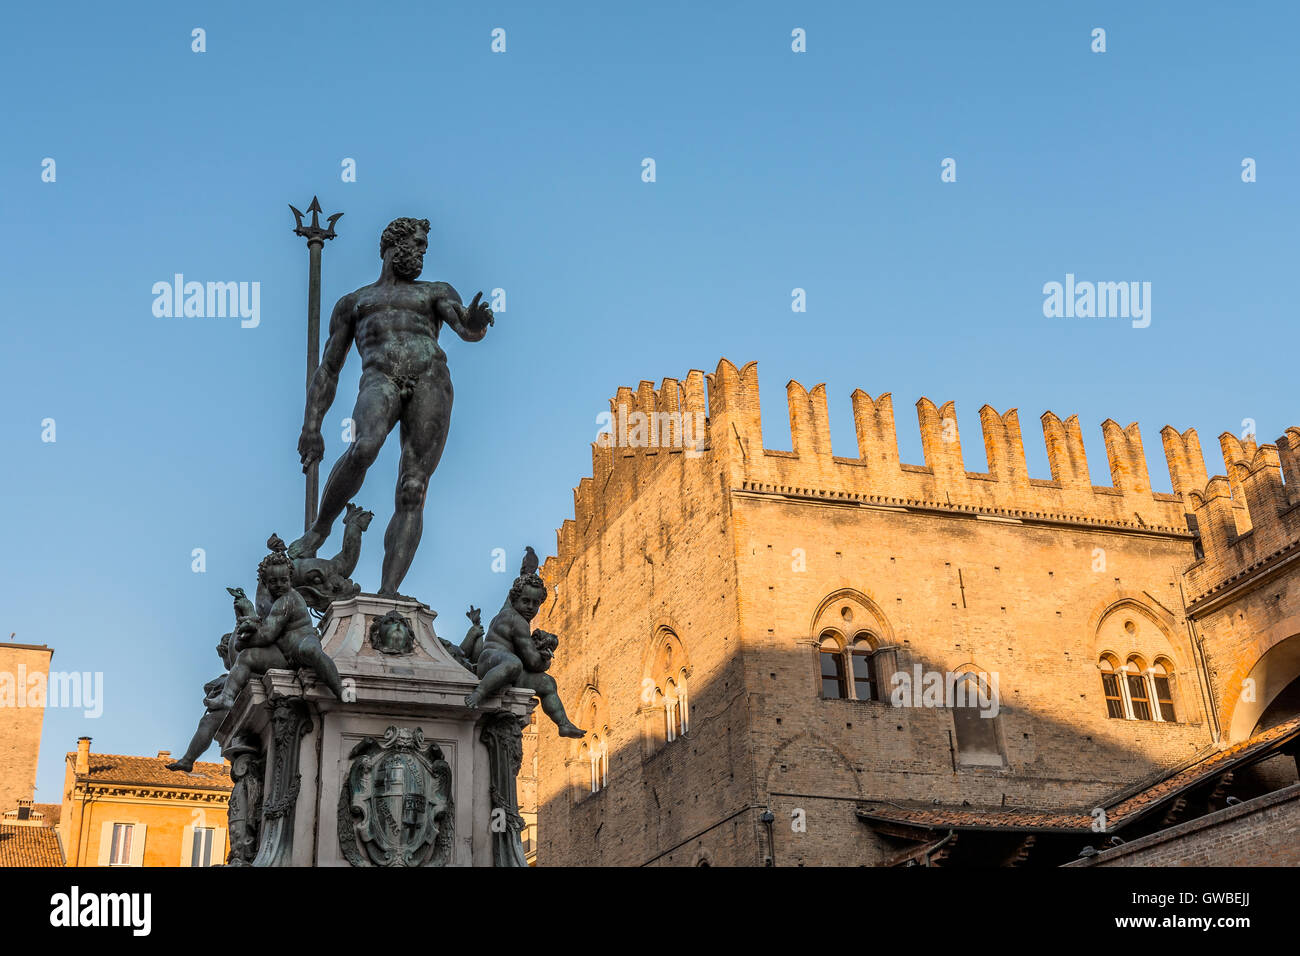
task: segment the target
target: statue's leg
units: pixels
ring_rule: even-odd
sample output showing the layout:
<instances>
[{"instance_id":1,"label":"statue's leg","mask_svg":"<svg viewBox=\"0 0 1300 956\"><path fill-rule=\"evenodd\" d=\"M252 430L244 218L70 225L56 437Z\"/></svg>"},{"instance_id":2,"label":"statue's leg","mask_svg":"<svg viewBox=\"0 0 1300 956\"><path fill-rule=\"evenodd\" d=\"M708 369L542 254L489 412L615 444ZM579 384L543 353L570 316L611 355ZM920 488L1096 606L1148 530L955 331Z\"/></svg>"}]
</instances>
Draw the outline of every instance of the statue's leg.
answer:
<instances>
[{"instance_id":1,"label":"statue's leg","mask_svg":"<svg viewBox=\"0 0 1300 956\"><path fill-rule=\"evenodd\" d=\"M226 710L232 707L239 694L254 673L262 674L267 670L275 667L284 668L287 664L282 654L273 645L269 647L259 647L249 648L240 652L228 676L222 694L209 701L209 711Z\"/></svg>"},{"instance_id":2,"label":"statue's leg","mask_svg":"<svg viewBox=\"0 0 1300 956\"><path fill-rule=\"evenodd\" d=\"M215 733L228 711L220 710L206 712L199 722L198 727L184 755L178 760L168 765L166 769L175 770L191 771L194 763L208 748L214 739Z\"/></svg>"},{"instance_id":3,"label":"statue's leg","mask_svg":"<svg viewBox=\"0 0 1300 956\"><path fill-rule=\"evenodd\" d=\"M568 717L558 693L558 688L553 678L547 673L526 673L518 684L533 690L537 695L544 713L556 724L560 736L574 738L582 738L586 732L572 723Z\"/></svg>"},{"instance_id":4,"label":"statue's leg","mask_svg":"<svg viewBox=\"0 0 1300 956\"><path fill-rule=\"evenodd\" d=\"M420 379L401 414L401 434L402 454L395 500L395 511L385 533L380 595L395 595L411 564L422 536L424 503L429 481L438 464L446 442L453 398L450 378L443 363L435 363L434 368Z\"/></svg>"},{"instance_id":5,"label":"statue's leg","mask_svg":"<svg viewBox=\"0 0 1300 956\"><path fill-rule=\"evenodd\" d=\"M344 695L340 677L336 666L330 657L325 653L318 640L308 638L299 646L297 652L299 659L313 670L317 676L334 694L341 701Z\"/></svg>"},{"instance_id":6,"label":"statue's leg","mask_svg":"<svg viewBox=\"0 0 1300 956\"><path fill-rule=\"evenodd\" d=\"M491 665L482 676L478 686L465 699L466 706L476 708L482 700L489 698L503 689L514 685L522 672L522 662L516 656L501 654L499 663Z\"/></svg>"},{"instance_id":7,"label":"statue's leg","mask_svg":"<svg viewBox=\"0 0 1300 956\"><path fill-rule=\"evenodd\" d=\"M398 389L388 377L378 372L368 370L363 373L353 414L353 441L332 468L323 489L317 518L311 529L290 547L292 556L314 556L317 548L328 538L334 522L362 485L367 471L376 458L399 416L401 405Z\"/></svg>"}]
</instances>

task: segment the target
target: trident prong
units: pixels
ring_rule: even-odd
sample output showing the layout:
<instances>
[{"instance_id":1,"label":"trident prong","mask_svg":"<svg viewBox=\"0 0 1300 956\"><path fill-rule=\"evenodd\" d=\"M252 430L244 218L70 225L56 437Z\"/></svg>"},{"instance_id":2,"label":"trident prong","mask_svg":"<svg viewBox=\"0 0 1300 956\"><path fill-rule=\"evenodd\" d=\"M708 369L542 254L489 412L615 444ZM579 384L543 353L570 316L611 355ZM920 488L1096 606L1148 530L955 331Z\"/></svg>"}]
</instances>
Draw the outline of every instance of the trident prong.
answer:
<instances>
[{"instance_id":1,"label":"trident prong","mask_svg":"<svg viewBox=\"0 0 1300 956\"><path fill-rule=\"evenodd\" d=\"M295 216L297 224L295 234L306 238L309 244L314 241L321 242L326 239L335 238L334 224L344 213L340 213L329 216L327 220L327 228L322 228L319 221L319 217L323 210L319 204L317 197L314 196L308 210L312 215L311 223L307 226L302 225L304 213L289 203L289 207Z\"/></svg>"}]
</instances>

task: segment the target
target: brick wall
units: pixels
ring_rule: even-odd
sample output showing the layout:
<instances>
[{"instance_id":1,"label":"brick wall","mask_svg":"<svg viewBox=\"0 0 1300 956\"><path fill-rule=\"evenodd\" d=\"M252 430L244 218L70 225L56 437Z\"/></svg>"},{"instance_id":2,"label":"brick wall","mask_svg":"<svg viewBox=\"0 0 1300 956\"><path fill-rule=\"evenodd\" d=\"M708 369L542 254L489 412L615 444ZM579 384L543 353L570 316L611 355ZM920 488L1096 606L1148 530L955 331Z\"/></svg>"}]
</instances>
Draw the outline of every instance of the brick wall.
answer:
<instances>
[{"instance_id":1,"label":"brick wall","mask_svg":"<svg viewBox=\"0 0 1300 956\"><path fill-rule=\"evenodd\" d=\"M1089 860L1074 862L1073 866L1300 866L1300 785L1295 785L1166 829L1097 855Z\"/></svg>"},{"instance_id":2,"label":"brick wall","mask_svg":"<svg viewBox=\"0 0 1300 956\"><path fill-rule=\"evenodd\" d=\"M852 395L859 455L846 459L831 454L825 390L788 384L792 450L764 448L756 366L721 361L715 373L618 390L610 415L709 412L703 449L609 443L593 446L593 473L575 488L574 518L564 521L542 573L553 592L537 624L562 636L552 674L580 726L593 707L609 750L608 787L592 795L578 742L560 740L544 719L537 736L539 864L759 865L774 848L778 865L876 863L895 852L854 818L858 799L1077 809L1210 750L1214 746L1209 693L1184 611L1184 571L1197 560L1187 514L1208 479L1194 430L1161 432L1175 494L1153 492L1137 426L1101 425L1112 485L1092 486L1078 421L1046 413L1042 420L1052 479L1028 478L1017 412L980 409L987 472L966 471L952 404L916 403L926 463L899 462L891 396ZM864 638L902 673L974 670L998 677L997 753L975 763L956 744L954 714L947 706L895 708L882 701L821 699L817 647L823 633ZM1167 661L1174 674L1176 722L1108 719L1098 662L1103 653ZM664 629L676 635L690 664L690 733L657 749L648 728L664 718L643 697ZM759 817L770 806L775 816L770 833Z\"/></svg>"},{"instance_id":3,"label":"brick wall","mask_svg":"<svg viewBox=\"0 0 1300 956\"><path fill-rule=\"evenodd\" d=\"M39 687L44 688L53 651L45 646L0 643L0 810L15 809L19 799L33 800L44 711L44 693L32 700L27 687L18 686L38 675ZM40 706L26 706L30 702L37 702Z\"/></svg>"}]
</instances>

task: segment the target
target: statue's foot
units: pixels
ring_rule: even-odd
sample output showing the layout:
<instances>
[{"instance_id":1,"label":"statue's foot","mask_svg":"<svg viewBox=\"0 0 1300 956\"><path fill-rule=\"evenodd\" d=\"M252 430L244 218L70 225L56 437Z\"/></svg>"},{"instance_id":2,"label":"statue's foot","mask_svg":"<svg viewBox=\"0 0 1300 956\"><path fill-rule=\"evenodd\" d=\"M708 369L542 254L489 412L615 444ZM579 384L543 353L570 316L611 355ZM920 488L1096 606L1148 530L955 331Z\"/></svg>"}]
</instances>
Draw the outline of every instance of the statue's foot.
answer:
<instances>
[{"instance_id":1,"label":"statue's foot","mask_svg":"<svg viewBox=\"0 0 1300 956\"><path fill-rule=\"evenodd\" d=\"M193 761L182 759L173 762L167 765L166 769L173 771L191 772L193 768Z\"/></svg>"},{"instance_id":2,"label":"statue's foot","mask_svg":"<svg viewBox=\"0 0 1300 956\"><path fill-rule=\"evenodd\" d=\"M314 558L318 549L324 541L326 536L313 531L308 532L288 546L287 553L290 558Z\"/></svg>"},{"instance_id":3,"label":"statue's foot","mask_svg":"<svg viewBox=\"0 0 1300 956\"><path fill-rule=\"evenodd\" d=\"M586 731L567 721L563 724L557 724L558 731L561 737L565 737L578 739L586 736Z\"/></svg>"},{"instance_id":4,"label":"statue's foot","mask_svg":"<svg viewBox=\"0 0 1300 956\"><path fill-rule=\"evenodd\" d=\"M229 710L235 702L233 697L230 697L223 693L219 696L206 698L204 702L206 707L210 711Z\"/></svg>"}]
</instances>

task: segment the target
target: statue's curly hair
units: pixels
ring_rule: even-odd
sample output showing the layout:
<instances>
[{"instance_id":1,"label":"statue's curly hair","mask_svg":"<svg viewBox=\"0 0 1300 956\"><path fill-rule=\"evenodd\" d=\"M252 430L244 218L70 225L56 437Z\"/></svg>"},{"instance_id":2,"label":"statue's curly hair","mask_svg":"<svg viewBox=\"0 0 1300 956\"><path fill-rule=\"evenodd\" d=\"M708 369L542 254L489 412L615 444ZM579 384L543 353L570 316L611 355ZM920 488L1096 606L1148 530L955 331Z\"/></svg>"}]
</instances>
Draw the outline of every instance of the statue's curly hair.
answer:
<instances>
[{"instance_id":1,"label":"statue's curly hair","mask_svg":"<svg viewBox=\"0 0 1300 956\"><path fill-rule=\"evenodd\" d=\"M380 253L381 259L389 248L395 246L414 235L417 229L421 229L427 233L430 229L430 221L426 219L418 219L407 217L400 217L390 222L381 235L380 244Z\"/></svg>"},{"instance_id":2,"label":"statue's curly hair","mask_svg":"<svg viewBox=\"0 0 1300 956\"><path fill-rule=\"evenodd\" d=\"M259 563L257 570L258 583L265 585L267 573L274 567L283 565L289 567L291 575L293 570L293 561L283 550L270 553Z\"/></svg>"},{"instance_id":3,"label":"statue's curly hair","mask_svg":"<svg viewBox=\"0 0 1300 956\"><path fill-rule=\"evenodd\" d=\"M525 587L534 587L540 589L542 593L542 602L544 603L548 595L547 588L541 576L535 572L523 573L516 578L510 590L508 600L512 605L522 592Z\"/></svg>"}]
</instances>

